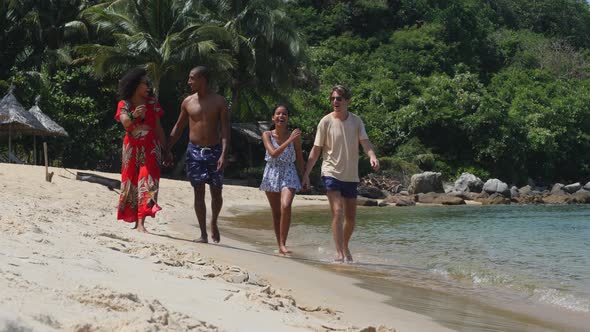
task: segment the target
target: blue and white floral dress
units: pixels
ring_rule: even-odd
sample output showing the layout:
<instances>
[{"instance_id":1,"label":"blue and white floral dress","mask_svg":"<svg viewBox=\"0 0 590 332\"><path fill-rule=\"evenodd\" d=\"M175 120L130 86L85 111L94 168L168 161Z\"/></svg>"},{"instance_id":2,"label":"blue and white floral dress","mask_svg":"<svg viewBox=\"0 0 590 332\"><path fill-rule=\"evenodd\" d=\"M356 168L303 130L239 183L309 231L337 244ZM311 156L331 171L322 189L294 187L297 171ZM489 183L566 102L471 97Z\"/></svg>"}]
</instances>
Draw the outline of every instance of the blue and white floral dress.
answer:
<instances>
[{"instance_id":1,"label":"blue and white floral dress","mask_svg":"<svg viewBox=\"0 0 590 332\"><path fill-rule=\"evenodd\" d=\"M271 157L267 150L265 158L267 163L264 172L262 182L259 189L266 192L281 192L282 189L287 188L291 188L297 191L301 190L301 183L299 179L295 165L296 155L293 143L290 143L284 151L280 155L275 158ZM275 149L279 147L271 133L271 143Z\"/></svg>"}]
</instances>

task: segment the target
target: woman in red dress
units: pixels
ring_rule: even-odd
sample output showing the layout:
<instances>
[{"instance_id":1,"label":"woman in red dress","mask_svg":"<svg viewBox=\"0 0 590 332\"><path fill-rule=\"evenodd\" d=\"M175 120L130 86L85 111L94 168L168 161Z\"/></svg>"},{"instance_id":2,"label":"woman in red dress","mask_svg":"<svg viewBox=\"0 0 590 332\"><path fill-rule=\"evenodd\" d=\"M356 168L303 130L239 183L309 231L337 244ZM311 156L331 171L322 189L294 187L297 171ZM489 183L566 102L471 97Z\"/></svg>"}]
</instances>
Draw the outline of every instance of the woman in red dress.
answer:
<instances>
[{"instance_id":1,"label":"woman in red dress","mask_svg":"<svg viewBox=\"0 0 590 332\"><path fill-rule=\"evenodd\" d=\"M147 233L144 224L146 216L153 217L161 209L157 202L162 156L162 146L165 146L165 137L160 122L160 118L164 113L157 101L149 96L150 88L150 82L145 69L141 68L133 68L119 81L119 92L120 98L115 119L123 124L126 134L123 141L122 158L122 171L121 192L118 209L118 219L128 222L136 222L137 231Z\"/></svg>"}]
</instances>

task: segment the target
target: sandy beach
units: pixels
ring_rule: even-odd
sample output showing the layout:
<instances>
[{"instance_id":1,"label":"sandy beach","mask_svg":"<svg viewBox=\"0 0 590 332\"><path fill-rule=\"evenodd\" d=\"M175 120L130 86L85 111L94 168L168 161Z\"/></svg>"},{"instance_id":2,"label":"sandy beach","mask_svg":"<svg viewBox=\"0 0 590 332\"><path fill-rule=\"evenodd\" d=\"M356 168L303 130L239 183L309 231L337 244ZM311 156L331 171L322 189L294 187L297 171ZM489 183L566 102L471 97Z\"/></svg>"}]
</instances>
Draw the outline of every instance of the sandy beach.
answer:
<instances>
[{"instance_id":1,"label":"sandy beach","mask_svg":"<svg viewBox=\"0 0 590 332\"><path fill-rule=\"evenodd\" d=\"M244 212L268 208L264 194L254 188L228 185L224 186L224 206L221 216L222 243L218 245L193 243L198 236L193 206L192 190L188 182L162 179L159 202L163 209L157 218L145 221L150 234L142 234L130 229L128 224L115 221L118 193L102 185L75 180L75 170L49 168L55 174L51 183L45 181L45 171L42 167L0 164L0 320L0 331L371 331L449 331L427 317L385 304L385 296L357 287L356 280L268 252L263 252L248 243L240 242L223 236L224 219ZM293 205L300 207L327 204L322 197L311 199L297 197ZM119 174L92 172L118 180Z\"/></svg>"}]
</instances>

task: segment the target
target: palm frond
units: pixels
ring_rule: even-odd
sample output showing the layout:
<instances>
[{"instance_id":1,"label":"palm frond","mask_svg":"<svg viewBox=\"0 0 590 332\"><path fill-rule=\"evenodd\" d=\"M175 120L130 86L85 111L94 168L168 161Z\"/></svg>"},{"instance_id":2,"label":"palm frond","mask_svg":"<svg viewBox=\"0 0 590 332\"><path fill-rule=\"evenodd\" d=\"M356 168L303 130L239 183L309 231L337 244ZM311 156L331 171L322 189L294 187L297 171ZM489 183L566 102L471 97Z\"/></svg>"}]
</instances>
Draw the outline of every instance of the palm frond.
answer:
<instances>
[{"instance_id":1,"label":"palm frond","mask_svg":"<svg viewBox=\"0 0 590 332\"><path fill-rule=\"evenodd\" d=\"M86 25L86 24L81 21L73 21L66 23L64 26L64 37L67 39L71 39L79 36L85 39L89 38L88 37L88 29Z\"/></svg>"}]
</instances>

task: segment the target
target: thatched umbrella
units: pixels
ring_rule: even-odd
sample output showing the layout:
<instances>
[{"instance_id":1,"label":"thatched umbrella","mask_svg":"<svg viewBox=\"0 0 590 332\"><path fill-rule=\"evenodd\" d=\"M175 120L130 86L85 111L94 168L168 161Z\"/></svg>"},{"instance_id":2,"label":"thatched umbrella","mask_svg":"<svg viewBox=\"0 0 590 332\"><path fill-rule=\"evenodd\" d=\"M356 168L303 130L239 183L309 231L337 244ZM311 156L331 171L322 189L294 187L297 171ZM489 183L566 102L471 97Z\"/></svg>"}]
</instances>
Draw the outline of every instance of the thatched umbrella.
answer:
<instances>
[{"instance_id":1,"label":"thatched umbrella","mask_svg":"<svg viewBox=\"0 0 590 332\"><path fill-rule=\"evenodd\" d=\"M22 134L37 135L42 135L46 134L47 130L30 112L26 111L13 94L14 86L11 86L7 95L3 97L0 103L0 134L3 134L7 133L9 138L9 155L12 150L12 131Z\"/></svg>"},{"instance_id":2,"label":"thatched umbrella","mask_svg":"<svg viewBox=\"0 0 590 332\"><path fill-rule=\"evenodd\" d=\"M55 122L48 116L42 112L38 105L41 96L37 96L35 100L35 105L28 110L41 124L46 130L46 134L38 134L41 136L69 136L65 129Z\"/></svg>"},{"instance_id":3,"label":"thatched umbrella","mask_svg":"<svg viewBox=\"0 0 590 332\"><path fill-rule=\"evenodd\" d=\"M40 136L69 136L65 129L55 122L48 116L42 112L38 105L40 100L40 96L37 96L35 100L35 104L29 111L39 122L46 130L46 132L42 134L37 134ZM36 135L35 134L34 139L34 162L36 165Z\"/></svg>"}]
</instances>

